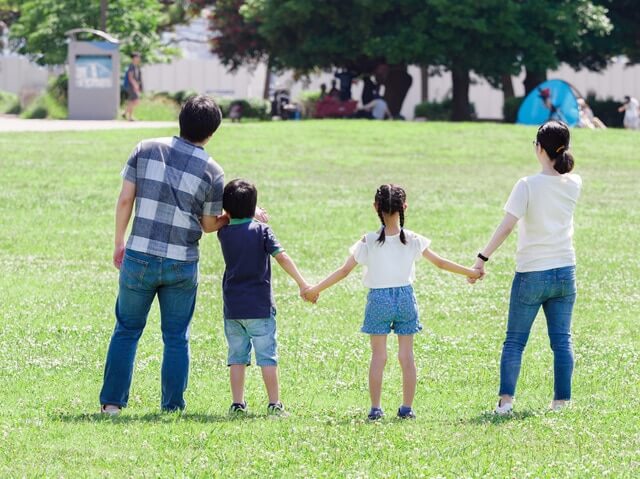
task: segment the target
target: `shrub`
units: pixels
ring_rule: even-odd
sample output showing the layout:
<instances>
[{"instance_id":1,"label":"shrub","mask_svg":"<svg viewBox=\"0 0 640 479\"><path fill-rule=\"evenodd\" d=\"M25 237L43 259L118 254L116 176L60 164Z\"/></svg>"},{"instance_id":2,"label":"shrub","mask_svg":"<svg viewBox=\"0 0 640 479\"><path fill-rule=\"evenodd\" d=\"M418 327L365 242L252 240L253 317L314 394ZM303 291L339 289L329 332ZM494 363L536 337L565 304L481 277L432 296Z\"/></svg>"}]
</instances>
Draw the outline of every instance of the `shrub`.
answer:
<instances>
[{"instance_id":1,"label":"shrub","mask_svg":"<svg viewBox=\"0 0 640 479\"><path fill-rule=\"evenodd\" d=\"M589 92L587 95L586 101L591 108L595 116L599 118L607 127L616 127L620 128L623 127L623 114L619 113L617 110L621 103L620 101L616 101L610 97L606 99L597 99L594 92Z\"/></svg>"},{"instance_id":2,"label":"shrub","mask_svg":"<svg viewBox=\"0 0 640 479\"><path fill-rule=\"evenodd\" d=\"M0 91L0 113L16 114L20 112L20 106L19 99L17 95L9 92Z\"/></svg>"},{"instance_id":3,"label":"shrub","mask_svg":"<svg viewBox=\"0 0 640 479\"><path fill-rule=\"evenodd\" d=\"M525 97L512 97L505 100L503 106L503 114L504 122L509 123L515 123L517 120L517 115L521 104Z\"/></svg>"},{"instance_id":4,"label":"shrub","mask_svg":"<svg viewBox=\"0 0 640 479\"><path fill-rule=\"evenodd\" d=\"M21 113L21 118L34 119L50 118L55 119L67 119L67 107L59 102L50 92L46 91L40 95Z\"/></svg>"},{"instance_id":5,"label":"shrub","mask_svg":"<svg viewBox=\"0 0 640 479\"><path fill-rule=\"evenodd\" d=\"M302 93L299 99L302 109L302 115L307 118L313 118L315 115L317 103L320 101L320 91L310 91Z\"/></svg>"},{"instance_id":6,"label":"shrub","mask_svg":"<svg viewBox=\"0 0 640 479\"><path fill-rule=\"evenodd\" d=\"M239 103L242 107L242 118L253 118L263 120L270 119L270 114L271 106L268 100L253 98L255 99L237 99L221 98L216 100L217 104L219 105L223 115L223 117L228 117L230 108L233 103Z\"/></svg>"},{"instance_id":7,"label":"shrub","mask_svg":"<svg viewBox=\"0 0 640 479\"><path fill-rule=\"evenodd\" d=\"M423 117L433 121L450 121L453 110L453 102L452 98L446 98L441 101L427 102L420 103L415 106L414 113L414 117ZM475 118L476 116L474 103L470 103L470 112L471 118Z\"/></svg>"}]
</instances>

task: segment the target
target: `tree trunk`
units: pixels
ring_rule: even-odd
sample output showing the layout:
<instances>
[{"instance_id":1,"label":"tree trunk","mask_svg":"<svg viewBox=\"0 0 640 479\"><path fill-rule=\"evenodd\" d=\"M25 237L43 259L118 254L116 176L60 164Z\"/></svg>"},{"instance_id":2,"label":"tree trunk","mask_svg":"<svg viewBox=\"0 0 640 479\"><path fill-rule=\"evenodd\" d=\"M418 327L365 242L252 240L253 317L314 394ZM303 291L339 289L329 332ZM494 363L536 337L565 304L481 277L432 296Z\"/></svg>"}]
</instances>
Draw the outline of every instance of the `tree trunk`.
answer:
<instances>
[{"instance_id":1,"label":"tree trunk","mask_svg":"<svg viewBox=\"0 0 640 479\"><path fill-rule=\"evenodd\" d=\"M503 98L505 101L515 96L514 91L511 75L507 74L501 76L501 81L503 94Z\"/></svg>"},{"instance_id":2,"label":"tree trunk","mask_svg":"<svg viewBox=\"0 0 640 479\"><path fill-rule=\"evenodd\" d=\"M393 117L395 118L400 116L400 112L405 98L413 80L411 76L407 71L407 65L394 65L390 67L384 84L385 88L384 100L385 100Z\"/></svg>"},{"instance_id":3,"label":"tree trunk","mask_svg":"<svg viewBox=\"0 0 640 479\"><path fill-rule=\"evenodd\" d=\"M470 84L469 69L458 65L454 64L451 69L453 89L453 108L451 120L455 121L470 121L471 119L469 97L469 88Z\"/></svg>"},{"instance_id":4,"label":"tree trunk","mask_svg":"<svg viewBox=\"0 0 640 479\"><path fill-rule=\"evenodd\" d=\"M546 71L537 71L532 69L526 68L526 76L523 83L525 90L525 95L529 94L533 90L542 82L546 81L547 77Z\"/></svg>"},{"instance_id":5,"label":"tree trunk","mask_svg":"<svg viewBox=\"0 0 640 479\"><path fill-rule=\"evenodd\" d=\"M428 67L424 66L420 68L421 80L421 102L428 102L428 96L429 78Z\"/></svg>"},{"instance_id":6,"label":"tree trunk","mask_svg":"<svg viewBox=\"0 0 640 479\"><path fill-rule=\"evenodd\" d=\"M108 31L107 30L107 18L108 0L100 0L100 24L99 29L104 32Z\"/></svg>"},{"instance_id":7,"label":"tree trunk","mask_svg":"<svg viewBox=\"0 0 640 479\"><path fill-rule=\"evenodd\" d=\"M264 86L263 91L263 99L267 100L269 99L270 87L271 62L271 58L269 57L268 56L267 61Z\"/></svg>"}]
</instances>

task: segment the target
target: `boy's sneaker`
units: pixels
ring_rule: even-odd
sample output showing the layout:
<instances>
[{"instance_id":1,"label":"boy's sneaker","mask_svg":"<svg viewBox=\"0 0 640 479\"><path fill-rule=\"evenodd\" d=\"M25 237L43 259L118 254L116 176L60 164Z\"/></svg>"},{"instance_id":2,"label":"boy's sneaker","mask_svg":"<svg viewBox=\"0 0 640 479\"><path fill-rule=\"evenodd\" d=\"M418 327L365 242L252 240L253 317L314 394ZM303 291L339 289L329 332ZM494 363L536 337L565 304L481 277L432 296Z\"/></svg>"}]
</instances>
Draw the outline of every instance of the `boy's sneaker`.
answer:
<instances>
[{"instance_id":1,"label":"boy's sneaker","mask_svg":"<svg viewBox=\"0 0 640 479\"><path fill-rule=\"evenodd\" d=\"M247 404L248 403L245 402L241 403L232 403L232 404L229 409L229 415L235 416L239 416L246 415L248 412Z\"/></svg>"},{"instance_id":2,"label":"boy's sneaker","mask_svg":"<svg viewBox=\"0 0 640 479\"><path fill-rule=\"evenodd\" d=\"M116 416L120 414L121 412L121 407L120 407L116 405L107 404L105 405L101 405L101 414L107 415L110 416Z\"/></svg>"},{"instance_id":3,"label":"boy's sneaker","mask_svg":"<svg viewBox=\"0 0 640 479\"><path fill-rule=\"evenodd\" d=\"M504 403L503 405L501 400L499 400L494 411L495 414L500 415L508 415L512 413L513 411L513 404L512 402Z\"/></svg>"},{"instance_id":4,"label":"boy's sneaker","mask_svg":"<svg viewBox=\"0 0 640 479\"><path fill-rule=\"evenodd\" d=\"M279 401L276 403L269 403L267 409L267 415L275 417L286 417L290 415L285 409L283 403Z\"/></svg>"},{"instance_id":5,"label":"boy's sneaker","mask_svg":"<svg viewBox=\"0 0 640 479\"><path fill-rule=\"evenodd\" d=\"M411 407L409 407L402 405L398 410L397 417L401 419L416 419L416 416L414 412Z\"/></svg>"},{"instance_id":6,"label":"boy's sneaker","mask_svg":"<svg viewBox=\"0 0 640 479\"><path fill-rule=\"evenodd\" d=\"M368 419L372 421L375 421L380 419L384 417L384 413L382 409L380 408L374 408L372 407L368 415Z\"/></svg>"}]
</instances>

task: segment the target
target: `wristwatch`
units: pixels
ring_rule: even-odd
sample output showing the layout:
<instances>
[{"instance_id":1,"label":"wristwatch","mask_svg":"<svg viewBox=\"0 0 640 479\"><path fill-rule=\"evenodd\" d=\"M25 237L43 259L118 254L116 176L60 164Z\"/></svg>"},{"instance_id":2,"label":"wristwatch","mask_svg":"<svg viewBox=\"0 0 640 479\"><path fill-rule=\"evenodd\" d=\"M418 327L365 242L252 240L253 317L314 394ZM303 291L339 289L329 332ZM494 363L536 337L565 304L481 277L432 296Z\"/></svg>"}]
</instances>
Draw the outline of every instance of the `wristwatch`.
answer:
<instances>
[{"instance_id":1,"label":"wristwatch","mask_svg":"<svg viewBox=\"0 0 640 479\"><path fill-rule=\"evenodd\" d=\"M484 262L488 262L489 260L489 258L485 256L481 253L478 253L477 257L484 261Z\"/></svg>"}]
</instances>

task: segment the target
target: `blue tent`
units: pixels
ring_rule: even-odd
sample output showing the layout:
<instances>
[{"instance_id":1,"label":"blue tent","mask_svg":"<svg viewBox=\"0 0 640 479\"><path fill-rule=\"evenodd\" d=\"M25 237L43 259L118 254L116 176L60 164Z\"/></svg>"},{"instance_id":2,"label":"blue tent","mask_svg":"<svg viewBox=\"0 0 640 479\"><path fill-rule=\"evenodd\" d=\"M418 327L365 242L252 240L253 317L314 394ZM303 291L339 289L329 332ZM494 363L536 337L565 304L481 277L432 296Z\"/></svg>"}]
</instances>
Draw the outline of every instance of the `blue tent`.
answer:
<instances>
[{"instance_id":1,"label":"blue tent","mask_svg":"<svg viewBox=\"0 0 640 479\"><path fill-rule=\"evenodd\" d=\"M579 109L577 101L578 96L570 84L562 80L554 79L542 83L529 93L522 103L519 109L517 119L517 124L535 125L539 125L549 120L554 119L563 121L569 126L574 126L578 124L579 120Z\"/></svg>"}]
</instances>

